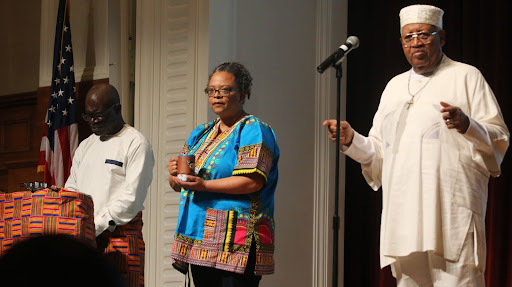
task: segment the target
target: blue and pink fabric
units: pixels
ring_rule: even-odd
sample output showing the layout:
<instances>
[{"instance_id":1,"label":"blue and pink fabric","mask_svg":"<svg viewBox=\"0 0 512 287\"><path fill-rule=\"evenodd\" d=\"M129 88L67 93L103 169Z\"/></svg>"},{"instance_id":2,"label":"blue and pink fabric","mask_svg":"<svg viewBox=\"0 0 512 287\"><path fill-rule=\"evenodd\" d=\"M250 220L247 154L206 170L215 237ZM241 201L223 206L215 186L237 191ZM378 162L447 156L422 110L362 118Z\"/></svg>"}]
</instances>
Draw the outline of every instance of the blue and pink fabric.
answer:
<instances>
[{"instance_id":1,"label":"blue and pink fabric","mask_svg":"<svg viewBox=\"0 0 512 287\"><path fill-rule=\"evenodd\" d=\"M251 244L256 244L256 259L255 274L260 275L274 273L274 195L278 178L277 163L280 155L274 132L271 127L254 116L249 115L238 121L230 130L220 131L218 119L198 127L194 130L182 149L182 154L193 154L196 158L196 175L206 180L210 180L255 173L262 175L266 182L264 188L257 192L246 194L230 194L205 192L182 189L180 199L180 207L178 223L172 253L174 259L202 266L206 266L242 274L246 267Z\"/></svg>"}]
</instances>

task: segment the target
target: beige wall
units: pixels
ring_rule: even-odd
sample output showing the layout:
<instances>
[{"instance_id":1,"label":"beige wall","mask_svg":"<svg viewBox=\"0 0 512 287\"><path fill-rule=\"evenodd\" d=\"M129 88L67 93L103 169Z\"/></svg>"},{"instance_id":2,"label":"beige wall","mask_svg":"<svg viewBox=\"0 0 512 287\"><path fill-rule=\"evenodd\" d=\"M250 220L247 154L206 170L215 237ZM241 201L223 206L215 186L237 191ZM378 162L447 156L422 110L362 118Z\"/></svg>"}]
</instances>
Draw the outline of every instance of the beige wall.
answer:
<instances>
[{"instance_id":1,"label":"beige wall","mask_svg":"<svg viewBox=\"0 0 512 287\"><path fill-rule=\"evenodd\" d=\"M276 244L275 257L276 265L275 274L263 277L260 287L297 286L315 286L328 287L331 283L332 253L332 230L334 171L335 150L333 144L328 142L322 124L323 120L335 116L335 80L333 68L320 76L316 71L316 66L346 40L346 1L330 0L265 0L253 1L217 0L210 2L210 43L209 61L210 69L224 61L241 61L249 70L253 78L253 90L251 98L245 104L245 110L271 125L275 131L281 154L279 165L279 180L275 196ZM340 236L339 282L343 282L343 240L342 226ZM341 221L343 225L343 187L340 188ZM209 118L216 117L210 113Z\"/></svg>"},{"instance_id":2,"label":"beige wall","mask_svg":"<svg viewBox=\"0 0 512 287\"><path fill-rule=\"evenodd\" d=\"M25 0L23 1L0 1L0 35L2 35L0 45L0 96L4 95L35 91L39 87L50 86L51 79L56 19L59 0ZM100 0L72 0L70 17L74 51L75 71L76 81L109 78L108 21L108 3Z\"/></svg>"},{"instance_id":3,"label":"beige wall","mask_svg":"<svg viewBox=\"0 0 512 287\"><path fill-rule=\"evenodd\" d=\"M74 0L70 2L71 7L70 16L75 74L75 78L76 82L100 79L109 78L109 57L108 34L108 2L100 0ZM41 28L40 49L41 57L40 61L39 84L40 88L51 84L55 30L55 25L58 12L58 0L41 0Z\"/></svg>"},{"instance_id":4,"label":"beige wall","mask_svg":"<svg viewBox=\"0 0 512 287\"><path fill-rule=\"evenodd\" d=\"M40 46L39 42L40 28L40 14L41 0L25 0L23 1L0 1L0 64L0 96L5 95L22 93L37 90L39 77L39 52Z\"/></svg>"}]
</instances>

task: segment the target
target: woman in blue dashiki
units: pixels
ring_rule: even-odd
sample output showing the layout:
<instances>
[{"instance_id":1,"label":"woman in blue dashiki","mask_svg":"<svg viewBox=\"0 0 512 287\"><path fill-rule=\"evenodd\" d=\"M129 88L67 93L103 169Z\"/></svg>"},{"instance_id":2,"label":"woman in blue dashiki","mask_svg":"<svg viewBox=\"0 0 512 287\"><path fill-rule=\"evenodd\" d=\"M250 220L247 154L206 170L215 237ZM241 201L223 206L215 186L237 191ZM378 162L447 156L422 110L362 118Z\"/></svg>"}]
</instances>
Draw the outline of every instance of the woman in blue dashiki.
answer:
<instances>
[{"instance_id":1,"label":"woman in blue dashiki","mask_svg":"<svg viewBox=\"0 0 512 287\"><path fill-rule=\"evenodd\" d=\"M243 104L250 97L252 78L244 66L235 62L228 62L217 66L210 76L208 86L205 90L211 109L219 116L216 120L198 127L193 131L183 147L181 154L195 155L195 175L186 175L186 181L179 180L177 172L177 157L170 158L168 164L170 174L169 183L174 190L181 191L179 217L171 256L177 264L189 263L195 286L258 286L261 275L274 273L274 194L277 183L279 151L274 132L270 126L244 111Z\"/></svg>"}]
</instances>

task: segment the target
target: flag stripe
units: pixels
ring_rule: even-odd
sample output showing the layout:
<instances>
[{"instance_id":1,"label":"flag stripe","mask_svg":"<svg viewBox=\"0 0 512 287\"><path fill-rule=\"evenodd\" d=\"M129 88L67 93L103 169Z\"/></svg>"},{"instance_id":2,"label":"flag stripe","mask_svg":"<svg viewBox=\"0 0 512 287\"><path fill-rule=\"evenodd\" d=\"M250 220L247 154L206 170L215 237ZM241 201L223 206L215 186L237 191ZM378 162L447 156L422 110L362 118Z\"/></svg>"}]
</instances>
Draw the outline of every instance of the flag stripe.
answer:
<instances>
[{"instance_id":1,"label":"flag stripe","mask_svg":"<svg viewBox=\"0 0 512 287\"><path fill-rule=\"evenodd\" d=\"M51 168L52 172L53 170L52 176L55 181L56 182L60 182L64 183L64 170L61 146L60 141L58 141L54 143L53 148L52 158L50 162L55 163L59 165L57 168ZM59 138L58 135L59 131L58 129L55 133L56 137ZM63 184L59 185L62 186Z\"/></svg>"},{"instance_id":2,"label":"flag stripe","mask_svg":"<svg viewBox=\"0 0 512 287\"><path fill-rule=\"evenodd\" d=\"M60 129L56 131L57 132L59 141L60 141L62 166L63 166L62 170L67 170L71 167L70 148L69 135L70 137L69 130L69 126L65 127Z\"/></svg>"}]
</instances>

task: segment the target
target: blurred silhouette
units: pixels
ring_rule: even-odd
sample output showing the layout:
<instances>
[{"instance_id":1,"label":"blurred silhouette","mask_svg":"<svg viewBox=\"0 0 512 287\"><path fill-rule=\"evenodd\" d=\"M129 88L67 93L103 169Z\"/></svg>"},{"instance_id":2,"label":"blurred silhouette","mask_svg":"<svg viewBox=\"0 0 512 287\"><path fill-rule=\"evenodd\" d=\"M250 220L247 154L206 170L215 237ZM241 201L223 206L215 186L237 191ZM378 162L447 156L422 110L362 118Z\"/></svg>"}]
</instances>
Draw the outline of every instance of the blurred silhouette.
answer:
<instances>
[{"instance_id":1,"label":"blurred silhouette","mask_svg":"<svg viewBox=\"0 0 512 287\"><path fill-rule=\"evenodd\" d=\"M128 286L123 280L120 274L108 260L92 246L78 239L66 235L58 234L32 237L17 243L0 257L0 285L21 287L28 286L67 286L124 287Z\"/></svg>"}]
</instances>

